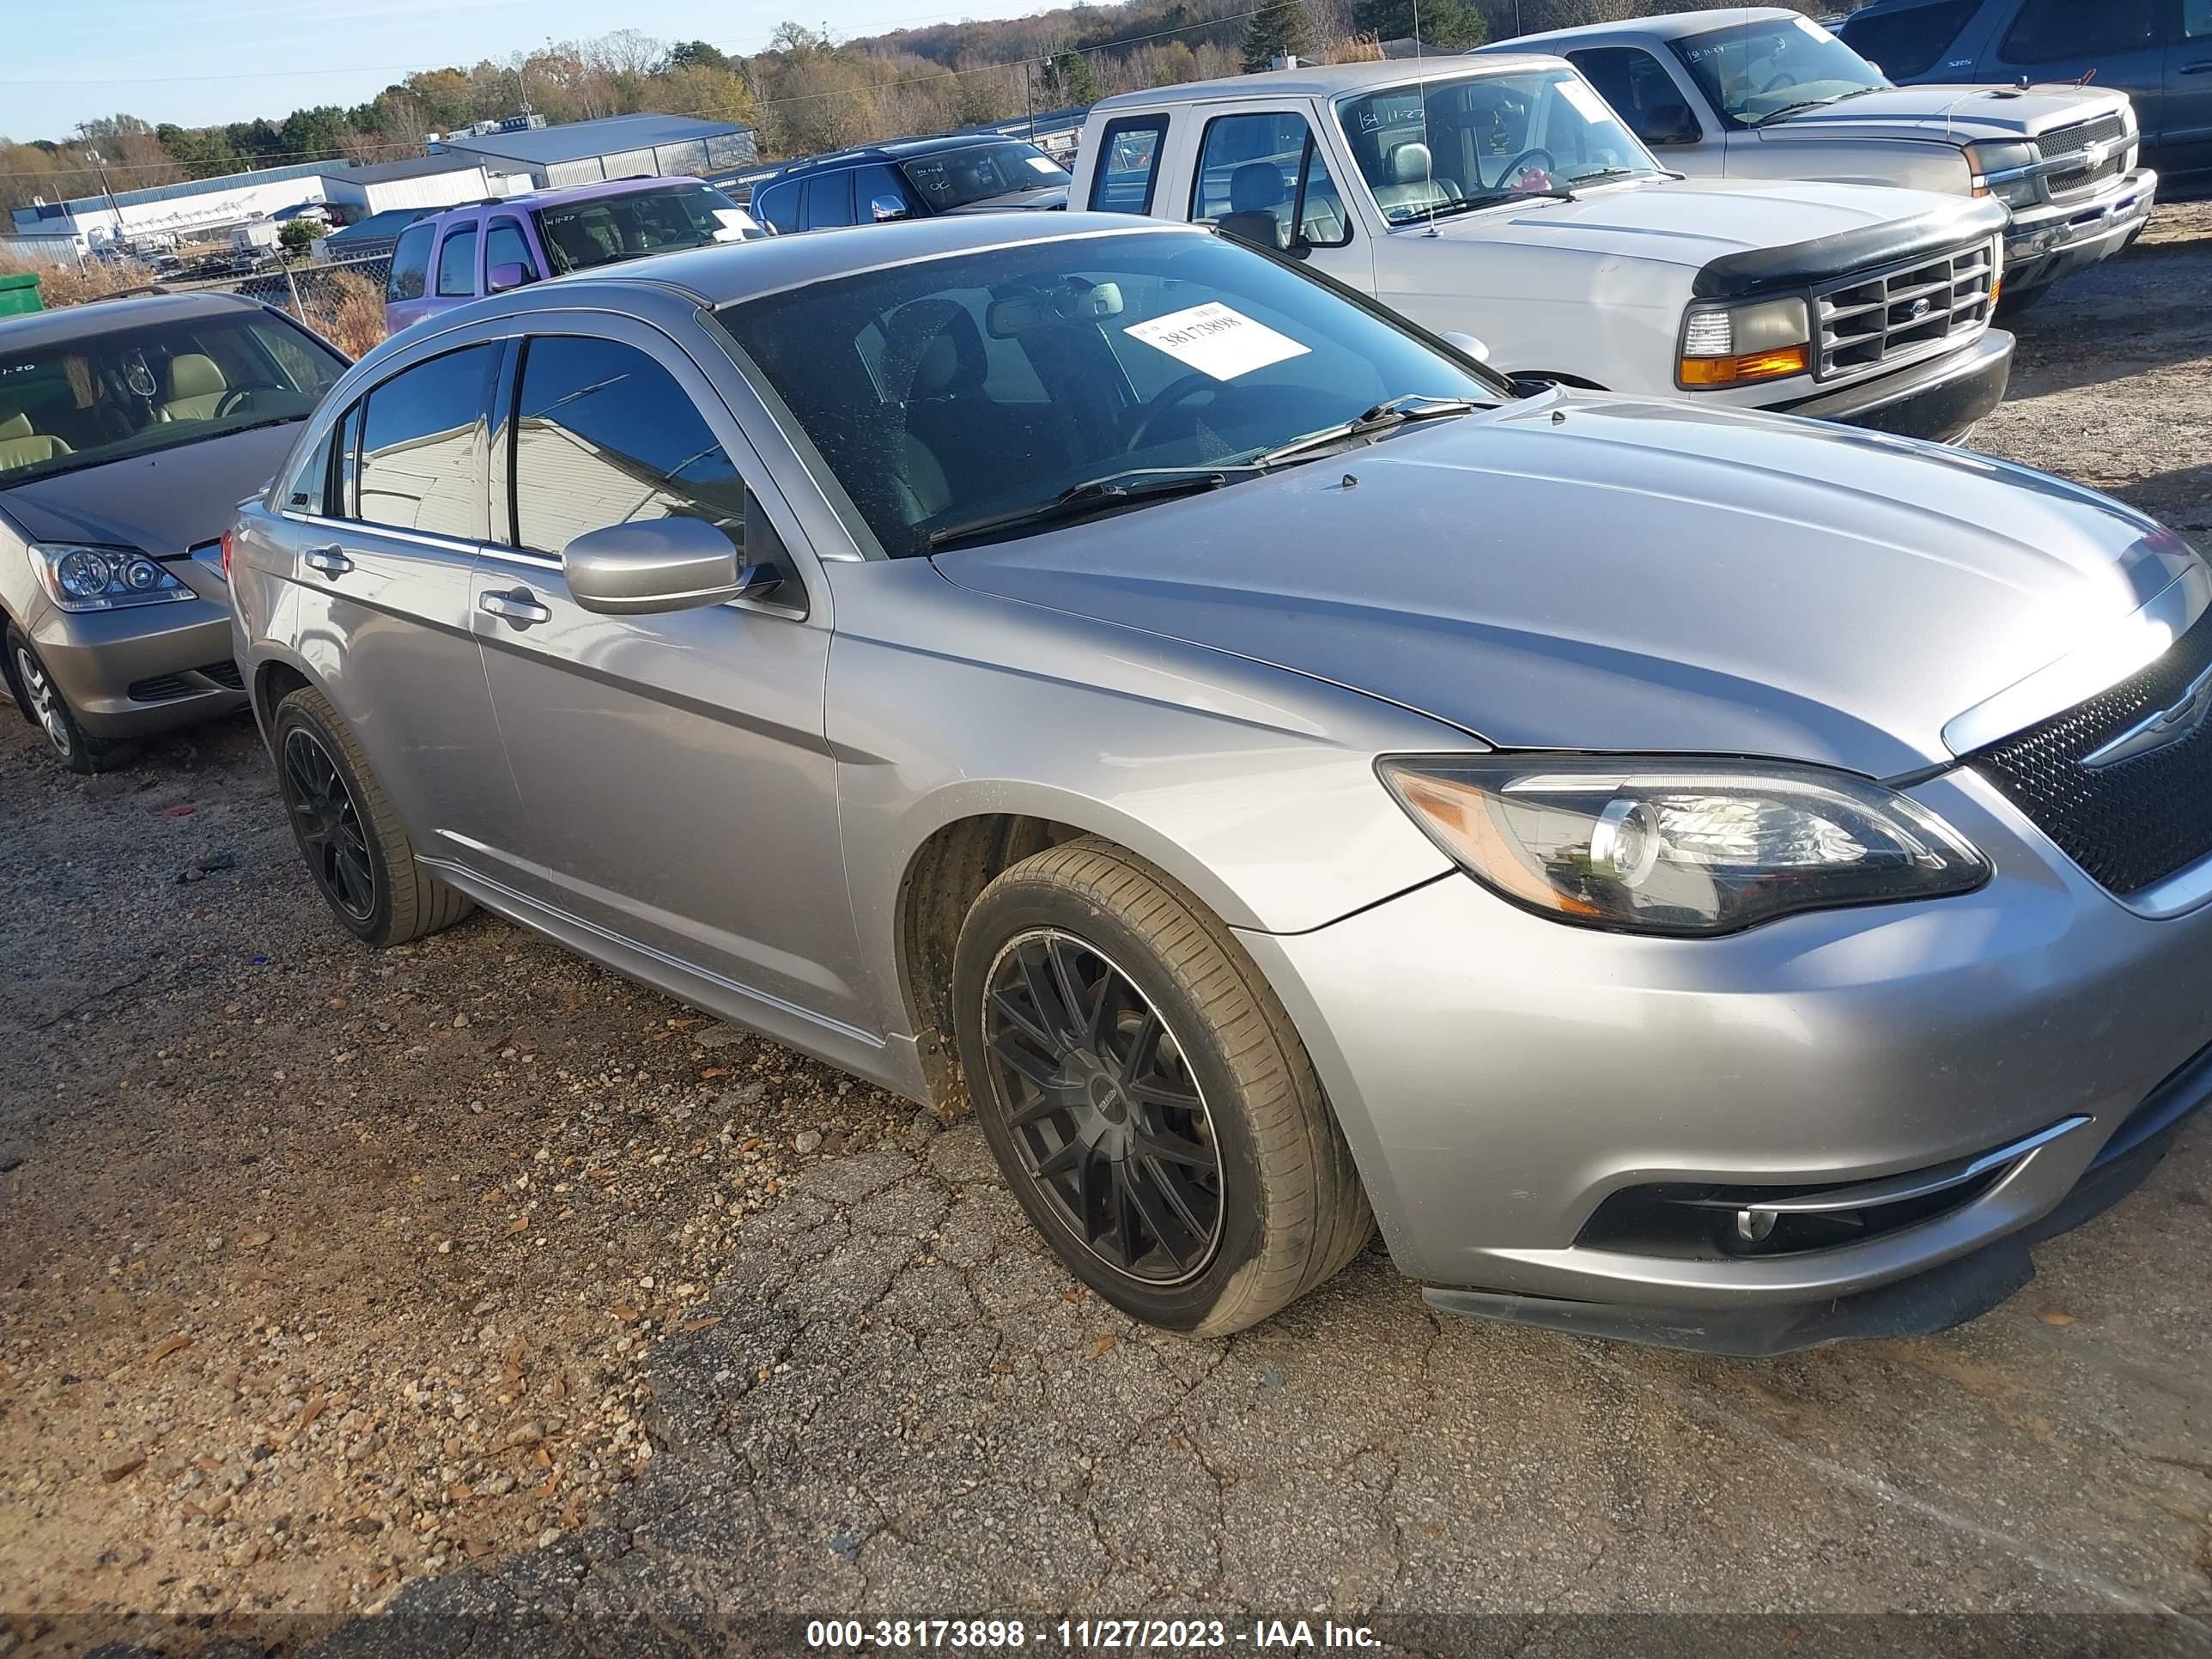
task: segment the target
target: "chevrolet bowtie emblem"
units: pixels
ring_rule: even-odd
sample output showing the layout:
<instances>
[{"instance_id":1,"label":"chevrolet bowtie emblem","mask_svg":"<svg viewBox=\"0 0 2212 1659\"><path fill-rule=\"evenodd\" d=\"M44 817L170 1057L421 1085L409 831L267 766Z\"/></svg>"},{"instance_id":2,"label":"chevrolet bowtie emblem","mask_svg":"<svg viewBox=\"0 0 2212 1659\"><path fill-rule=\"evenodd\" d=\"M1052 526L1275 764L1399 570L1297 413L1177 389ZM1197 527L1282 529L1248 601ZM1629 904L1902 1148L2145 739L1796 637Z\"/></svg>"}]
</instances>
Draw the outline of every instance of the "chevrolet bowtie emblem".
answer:
<instances>
[{"instance_id":1,"label":"chevrolet bowtie emblem","mask_svg":"<svg viewBox=\"0 0 2212 1659\"><path fill-rule=\"evenodd\" d=\"M2212 713L2212 669L2209 669L2194 682L2177 703L2152 715L2118 738L2084 757L2080 764L2087 769L2102 769L2143 757L2188 738L2202 728Z\"/></svg>"}]
</instances>

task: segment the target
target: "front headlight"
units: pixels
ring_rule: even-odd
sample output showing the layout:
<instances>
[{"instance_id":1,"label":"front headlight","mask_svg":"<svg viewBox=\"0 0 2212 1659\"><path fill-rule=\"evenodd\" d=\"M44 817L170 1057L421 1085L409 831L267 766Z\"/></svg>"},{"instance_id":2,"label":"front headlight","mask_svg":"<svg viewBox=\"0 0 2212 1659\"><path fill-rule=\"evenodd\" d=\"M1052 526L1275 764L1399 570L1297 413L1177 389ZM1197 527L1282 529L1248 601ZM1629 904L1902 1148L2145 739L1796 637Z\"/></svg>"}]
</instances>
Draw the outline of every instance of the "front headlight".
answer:
<instances>
[{"instance_id":1,"label":"front headlight","mask_svg":"<svg viewBox=\"0 0 2212 1659\"><path fill-rule=\"evenodd\" d=\"M1966 144L1965 153L1971 173L1970 193L1976 198L1992 196L2013 207L2035 206L2039 198L2034 170L2041 159L2035 147L2024 143L1982 141Z\"/></svg>"},{"instance_id":2,"label":"front headlight","mask_svg":"<svg viewBox=\"0 0 2212 1659\"><path fill-rule=\"evenodd\" d=\"M62 610L77 613L193 599L194 593L161 565L134 550L70 544L33 544L28 551L52 601Z\"/></svg>"},{"instance_id":3,"label":"front headlight","mask_svg":"<svg viewBox=\"0 0 2212 1659\"><path fill-rule=\"evenodd\" d=\"M1810 767L1696 758L1504 756L1384 758L1377 770L1401 805L1451 858L1497 893L1562 921L1601 928L1678 936L1731 933L1794 912L1940 896L1974 890L1990 877L1984 855L1932 812L1893 790L1859 777Z\"/></svg>"},{"instance_id":4,"label":"front headlight","mask_svg":"<svg viewBox=\"0 0 2212 1659\"><path fill-rule=\"evenodd\" d=\"M1808 372L1810 337L1806 303L1797 297L1735 305L1692 306L1686 318L1678 374L1680 385L1689 387L1724 386L1789 377Z\"/></svg>"}]
</instances>

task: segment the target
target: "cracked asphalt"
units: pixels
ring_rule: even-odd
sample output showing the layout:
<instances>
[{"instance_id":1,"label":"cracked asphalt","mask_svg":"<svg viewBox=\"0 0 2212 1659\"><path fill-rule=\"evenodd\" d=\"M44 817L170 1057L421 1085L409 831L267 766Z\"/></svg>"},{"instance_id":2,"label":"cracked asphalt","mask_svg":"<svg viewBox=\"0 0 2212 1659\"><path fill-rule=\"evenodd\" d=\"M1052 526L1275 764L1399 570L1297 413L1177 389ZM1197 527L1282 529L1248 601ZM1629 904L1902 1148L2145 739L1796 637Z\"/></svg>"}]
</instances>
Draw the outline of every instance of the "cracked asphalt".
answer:
<instances>
[{"instance_id":1,"label":"cracked asphalt","mask_svg":"<svg viewBox=\"0 0 2212 1659\"><path fill-rule=\"evenodd\" d=\"M229 726L155 750L123 782L54 783L13 724L0 732L0 806L9 839L0 986L0 1652L144 1653L311 1651L322 1659L784 1651L803 1644L803 1620L1028 1614L1038 1632L1065 1618L1221 1618L1232 1639L1262 1620L1371 1620L1393 1648L1415 1652L2206 1653L2212 1641L2212 1131L2202 1125L2114 1212L2037 1250L2038 1281L1956 1332L1746 1363L1614 1346L1434 1316L1377 1250L1262 1328L1205 1342L1141 1328L1079 1288L1025 1224L970 1122L945 1125L757 1040L698 1030L685 1012L486 918L439 938L398 969L338 939L297 874L250 731ZM480 1492L511 1434L460 1417L444 1447L367 1416L335 1455L280 1379L222 1373L209 1419L276 1423L237 1498L246 1564L196 1601L47 1587L27 1562L122 1551L163 1511L123 1502L136 1480L184 1472L198 1425L181 1407L162 1421L143 1477L54 1461L67 1426L125 1409L147 1357L108 1373L100 1399L33 1377L100 1327L54 1290L95 1249L128 1286L138 1248L191 1310L200 1352L217 1353L256 1286L197 1299L217 1254L165 1261L167 1236L213 1226L240 1180L296 1188L326 1231L264 1281L322 1341L264 1364L305 1375L332 1343L358 1346L360 1375L470 1382L516 1340L500 1408L537 1413L553 1474L583 1464L599 1388L642 1403L607 1417L591 1501L457 1498L439 1532L446 1459ZM2162 210L2158 239L2025 318L2015 390L1977 442L2116 489L2197 537L2212 526L2212 209ZM356 1533L337 1498L285 1498L284 1531L369 1587L350 1601L323 1578L270 1579L262 1486L312 1480L331 1457L356 1487L367 1458L394 1531L419 1504L428 1556ZM130 799L184 777L237 864L179 889ZM233 1138L275 1149L249 1177L147 1156L176 1120L195 1143ZM239 1050L207 1098L146 1081L155 1045L202 1065L192 1037ZM455 1010L528 1002L542 1027L463 1049ZM298 993L264 1030L216 1012L245 983ZM375 1244L342 1214L347 1182L392 1184ZM112 1246L86 1211L134 1203L140 1244ZM629 1297L617 1341L562 1321ZM356 1033L354 1017L394 985L405 1003ZM566 1367L578 1388L548 1417L544 1382ZM605 1222L567 1184L605 1180ZM125 1343L143 1356L166 1325L140 1324ZM199 1515L172 1529L186 1553L209 1526Z\"/></svg>"}]
</instances>

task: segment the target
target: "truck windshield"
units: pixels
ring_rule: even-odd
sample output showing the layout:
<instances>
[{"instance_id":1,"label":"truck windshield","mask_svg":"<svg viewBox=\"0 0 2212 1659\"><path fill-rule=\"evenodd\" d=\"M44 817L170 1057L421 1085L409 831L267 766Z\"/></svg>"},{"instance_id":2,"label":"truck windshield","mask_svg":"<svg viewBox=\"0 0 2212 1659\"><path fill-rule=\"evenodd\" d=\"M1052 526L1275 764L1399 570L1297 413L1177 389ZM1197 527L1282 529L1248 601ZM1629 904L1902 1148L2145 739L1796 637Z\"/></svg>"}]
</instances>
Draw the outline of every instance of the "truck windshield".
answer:
<instances>
[{"instance_id":1,"label":"truck windshield","mask_svg":"<svg viewBox=\"0 0 2212 1659\"><path fill-rule=\"evenodd\" d=\"M750 219L723 192L702 184L692 183L614 196L585 199L536 210L534 216L555 276L655 253L747 239Z\"/></svg>"},{"instance_id":2,"label":"truck windshield","mask_svg":"<svg viewBox=\"0 0 2212 1659\"><path fill-rule=\"evenodd\" d=\"M1820 26L1802 16L1790 15L1721 27L1679 38L1671 45L1713 107L1733 126L1749 126L1799 109L1821 106L1855 94L1887 88L1891 84L1880 70Z\"/></svg>"},{"instance_id":3,"label":"truck windshield","mask_svg":"<svg viewBox=\"0 0 2212 1659\"><path fill-rule=\"evenodd\" d=\"M729 304L715 313L742 356L789 410L859 517L854 533L895 556L1038 531L1078 516L1135 509L1200 489L1233 487L1268 470L1328 453L1323 443L1278 461L1270 453L1348 426L1344 442L1395 441L1397 432L1464 416L1468 403L1504 404L1515 395L1502 381L1335 286L1223 237L1183 230L1142 231L1055 240L884 266Z\"/></svg>"},{"instance_id":4,"label":"truck windshield","mask_svg":"<svg viewBox=\"0 0 2212 1659\"><path fill-rule=\"evenodd\" d=\"M0 356L0 489L215 438L250 428L303 419L346 368L345 360L310 334L270 314L241 308L240 315L183 319L112 331L97 331Z\"/></svg>"},{"instance_id":5,"label":"truck windshield","mask_svg":"<svg viewBox=\"0 0 2212 1659\"><path fill-rule=\"evenodd\" d=\"M1006 141L912 158L901 164L909 185L925 198L933 211L941 213L1000 196L1070 185L1072 175L1035 145L1020 141Z\"/></svg>"},{"instance_id":6,"label":"truck windshield","mask_svg":"<svg viewBox=\"0 0 2212 1659\"><path fill-rule=\"evenodd\" d=\"M1531 194L1570 189L1577 184L1660 173L1651 156L1585 81L1570 70L1407 82L1341 99L1337 106L1340 126L1379 209L1393 224L1414 222Z\"/></svg>"}]
</instances>

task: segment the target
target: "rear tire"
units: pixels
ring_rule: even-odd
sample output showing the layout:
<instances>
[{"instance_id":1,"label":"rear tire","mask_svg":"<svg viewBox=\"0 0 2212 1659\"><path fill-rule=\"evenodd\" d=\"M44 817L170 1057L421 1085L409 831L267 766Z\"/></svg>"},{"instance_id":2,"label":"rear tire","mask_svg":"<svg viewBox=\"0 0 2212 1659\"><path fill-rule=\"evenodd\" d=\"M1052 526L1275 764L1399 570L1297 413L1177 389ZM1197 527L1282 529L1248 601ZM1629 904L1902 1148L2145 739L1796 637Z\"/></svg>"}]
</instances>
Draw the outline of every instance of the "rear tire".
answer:
<instances>
[{"instance_id":1,"label":"rear tire","mask_svg":"<svg viewBox=\"0 0 2212 1659\"><path fill-rule=\"evenodd\" d=\"M1372 1215L1346 1146L1288 1014L1227 928L1188 892L1109 842L1085 838L1044 851L1001 873L969 911L955 954L954 994L961 1059L981 1127L1020 1203L1067 1267L1120 1310L1147 1322L1200 1334L1222 1335L1260 1322L1341 1270L1372 1236Z\"/></svg>"},{"instance_id":2,"label":"rear tire","mask_svg":"<svg viewBox=\"0 0 2212 1659\"><path fill-rule=\"evenodd\" d=\"M86 734L77 716L27 638L11 623L3 633L8 681L26 718L41 732L56 759L70 771L83 776L114 769L128 763L137 754L136 744L107 742Z\"/></svg>"},{"instance_id":3,"label":"rear tire","mask_svg":"<svg viewBox=\"0 0 2212 1659\"><path fill-rule=\"evenodd\" d=\"M296 841L311 874L339 922L364 942L380 946L405 943L451 926L471 914L471 901L418 866L409 838L356 740L324 696L312 687L300 687L280 702L271 727L280 786Z\"/></svg>"}]
</instances>

